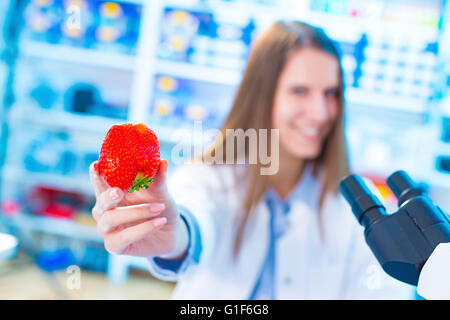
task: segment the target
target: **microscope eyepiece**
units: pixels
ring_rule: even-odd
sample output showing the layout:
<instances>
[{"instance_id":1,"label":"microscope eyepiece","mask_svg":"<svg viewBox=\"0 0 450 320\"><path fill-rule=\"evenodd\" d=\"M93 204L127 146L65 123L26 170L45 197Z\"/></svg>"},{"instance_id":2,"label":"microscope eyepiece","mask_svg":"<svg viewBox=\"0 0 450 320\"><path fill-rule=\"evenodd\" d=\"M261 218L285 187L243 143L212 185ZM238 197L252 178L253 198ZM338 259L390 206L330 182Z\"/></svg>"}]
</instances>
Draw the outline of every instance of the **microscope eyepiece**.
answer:
<instances>
[{"instance_id":1,"label":"microscope eyepiece","mask_svg":"<svg viewBox=\"0 0 450 320\"><path fill-rule=\"evenodd\" d=\"M371 223L384 214L384 207L379 200L369 189L359 175L353 174L343 179L340 183L339 186L340 191L351 207L353 212L360 224L365 225L365 226Z\"/></svg>"},{"instance_id":2,"label":"microscope eyepiece","mask_svg":"<svg viewBox=\"0 0 450 320\"><path fill-rule=\"evenodd\" d=\"M364 234L366 242L385 271L394 278L412 285L417 285L420 273L423 266L435 248L440 243L450 242L450 221L446 216L444 212L434 205L424 188L417 184L403 171L397 171L387 178L387 184L399 201L399 211L387 214L379 199L372 193L360 176L353 174L343 179L339 185L340 191L350 206L359 223L364 227Z\"/></svg>"},{"instance_id":3,"label":"microscope eyepiece","mask_svg":"<svg viewBox=\"0 0 450 320\"><path fill-rule=\"evenodd\" d=\"M399 170L390 175L386 181L388 186L394 194L398 200L400 206L406 201L411 198L417 196L422 195L424 192L423 188L419 187L410 177L405 171Z\"/></svg>"}]
</instances>

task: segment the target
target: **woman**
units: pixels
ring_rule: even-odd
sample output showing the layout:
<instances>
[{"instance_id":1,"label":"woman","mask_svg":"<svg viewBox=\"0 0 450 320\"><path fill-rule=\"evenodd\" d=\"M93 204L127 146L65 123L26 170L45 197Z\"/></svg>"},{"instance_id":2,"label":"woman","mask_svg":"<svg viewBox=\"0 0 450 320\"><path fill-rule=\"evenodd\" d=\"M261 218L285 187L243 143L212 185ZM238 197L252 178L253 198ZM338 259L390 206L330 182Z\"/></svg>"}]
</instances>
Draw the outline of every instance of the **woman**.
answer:
<instances>
[{"instance_id":1,"label":"woman","mask_svg":"<svg viewBox=\"0 0 450 320\"><path fill-rule=\"evenodd\" d=\"M279 142L272 150L271 140L267 138L268 150L278 151L277 171L270 175L261 175L262 161L250 164L251 151L248 145L231 159L211 164L199 162L183 166L171 175L166 187L167 161L163 160L158 174L149 190L126 194L118 188L109 188L91 166L91 179L96 192L97 202L93 212L108 252L149 257L151 273L164 280L178 280L173 299L310 299L409 298L409 293L405 287L384 275L364 241L362 232L345 202L338 194L338 181L349 173L343 129L343 92L342 73L338 54L330 39L319 29L297 22L279 22L274 24L254 41L246 69L232 108L216 140L204 155L204 159L226 157L226 148L234 137L229 135L227 129L279 129L270 133L278 134ZM247 162L243 165L235 164L242 155Z\"/></svg>"}]
</instances>

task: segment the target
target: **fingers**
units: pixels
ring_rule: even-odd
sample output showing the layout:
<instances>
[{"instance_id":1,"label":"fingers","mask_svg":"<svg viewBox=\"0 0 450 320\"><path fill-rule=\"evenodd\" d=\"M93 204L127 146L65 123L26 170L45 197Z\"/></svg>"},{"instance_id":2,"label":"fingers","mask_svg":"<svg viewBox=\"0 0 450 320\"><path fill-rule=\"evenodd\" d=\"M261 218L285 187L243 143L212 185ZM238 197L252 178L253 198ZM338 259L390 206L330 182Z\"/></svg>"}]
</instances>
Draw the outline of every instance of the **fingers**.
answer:
<instances>
[{"instance_id":1,"label":"fingers","mask_svg":"<svg viewBox=\"0 0 450 320\"><path fill-rule=\"evenodd\" d=\"M97 160L90 165L89 170L90 180L92 185L93 185L96 197L98 197L102 192L106 191L109 187L107 183L104 180L98 173L96 169L96 165L98 162Z\"/></svg>"},{"instance_id":2,"label":"fingers","mask_svg":"<svg viewBox=\"0 0 450 320\"><path fill-rule=\"evenodd\" d=\"M130 224L135 224L140 221L149 219L158 216L165 209L165 205L161 203L151 203L147 204L142 204L124 207L120 207L113 210L106 211L100 218L98 222L98 228L101 235L105 234L121 225Z\"/></svg>"},{"instance_id":3,"label":"fingers","mask_svg":"<svg viewBox=\"0 0 450 320\"><path fill-rule=\"evenodd\" d=\"M160 217L139 224L134 226L129 227L118 232L108 234L105 238L105 247L108 252L117 254L121 254L127 247L133 243L143 239L144 238L162 227L167 223L167 219L164 217Z\"/></svg>"},{"instance_id":4,"label":"fingers","mask_svg":"<svg viewBox=\"0 0 450 320\"><path fill-rule=\"evenodd\" d=\"M110 188L103 192L97 196L97 200L92 212L94 219L98 222L101 217L106 210L112 209L116 207L121 202L125 195L125 194L120 188L114 187L116 188Z\"/></svg>"}]
</instances>

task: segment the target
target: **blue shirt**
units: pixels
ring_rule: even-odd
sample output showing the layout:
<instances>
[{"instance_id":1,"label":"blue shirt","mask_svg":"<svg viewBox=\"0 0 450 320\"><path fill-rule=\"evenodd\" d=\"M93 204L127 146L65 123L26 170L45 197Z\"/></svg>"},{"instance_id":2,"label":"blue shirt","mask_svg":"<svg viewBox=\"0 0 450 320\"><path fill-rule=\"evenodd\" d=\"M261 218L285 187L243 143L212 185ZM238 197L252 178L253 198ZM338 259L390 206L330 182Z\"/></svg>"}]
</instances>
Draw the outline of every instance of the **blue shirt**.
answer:
<instances>
[{"instance_id":1,"label":"blue shirt","mask_svg":"<svg viewBox=\"0 0 450 320\"><path fill-rule=\"evenodd\" d=\"M265 198L270 214L270 220L269 229L270 239L268 251L263 267L258 278L258 280L251 294L249 299L254 300L271 300L276 299L276 295L274 283L275 279L276 244L277 239L283 235L287 226L287 215L290 210L290 206L288 202L283 202L273 190L269 189Z\"/></svg>"},{"instance_id":2,"label":"blue shirt","mask_svg":"<svg viewBox=\"0 0 450 320\"><path fill-rule=\"evenodd\" d=\"M312 167L307 165L304 171L303 176L285 200L283 201L273 189L269 188L265 195L265 200L270 213L270 218L269 231L270 236L269 247L265 262L261 271L257 282L250 296L250 300L272 300L277 298L277 293L275 292L276 256L276 243L279 238L283 236L288 226L288 215L291 208L290 204L291 200L298 197L307 198L311 201L315 202L317 197L316 194L317 190L312 187L313 183Z\"/></svg>"}]
</instances>

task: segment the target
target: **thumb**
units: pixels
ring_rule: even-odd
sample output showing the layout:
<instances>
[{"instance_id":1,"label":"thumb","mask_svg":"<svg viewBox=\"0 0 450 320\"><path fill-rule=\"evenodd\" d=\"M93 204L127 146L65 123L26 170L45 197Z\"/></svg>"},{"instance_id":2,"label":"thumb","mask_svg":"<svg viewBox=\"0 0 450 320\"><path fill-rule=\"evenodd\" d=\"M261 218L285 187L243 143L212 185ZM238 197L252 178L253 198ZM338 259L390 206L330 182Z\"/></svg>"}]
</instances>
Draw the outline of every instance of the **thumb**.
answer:
<instances>
[{"instance_id":1,"label":"thumb","mask_svg":"<svg viewBox=\"0 0 450 320\"><path fill-rule=\"evenodd\" d=\"M158 189L162 187L164 187L165 182L168 168L168 161L165 159L161 159L159 169L157 173L153 179L152 184L154 188Z\"/></svg>"}]
</instances>

